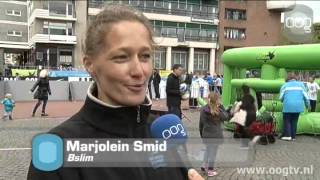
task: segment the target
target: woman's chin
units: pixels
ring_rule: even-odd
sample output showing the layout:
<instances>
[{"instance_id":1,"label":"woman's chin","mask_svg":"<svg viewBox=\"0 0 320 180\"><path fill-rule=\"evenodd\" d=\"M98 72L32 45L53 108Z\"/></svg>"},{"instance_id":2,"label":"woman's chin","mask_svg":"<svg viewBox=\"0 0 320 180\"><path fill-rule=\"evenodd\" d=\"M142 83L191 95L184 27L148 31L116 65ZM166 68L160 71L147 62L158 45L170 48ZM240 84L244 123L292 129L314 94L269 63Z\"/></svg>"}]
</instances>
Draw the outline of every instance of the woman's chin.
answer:
<instances>
[{"instance_id":1,"label":"woman's chin","mask_svg":"<svg viewBox=\"0 0 320 180\"><path fill-rule=\"evenodd\" d=\"M128 106L135 106L139 105L143 103L145 99L145 95L141 96L143 95L139 96L135 96L137 97L132 96L125 100L125 102L124 100L122 104Z\"/></svg>"}]
</instances>

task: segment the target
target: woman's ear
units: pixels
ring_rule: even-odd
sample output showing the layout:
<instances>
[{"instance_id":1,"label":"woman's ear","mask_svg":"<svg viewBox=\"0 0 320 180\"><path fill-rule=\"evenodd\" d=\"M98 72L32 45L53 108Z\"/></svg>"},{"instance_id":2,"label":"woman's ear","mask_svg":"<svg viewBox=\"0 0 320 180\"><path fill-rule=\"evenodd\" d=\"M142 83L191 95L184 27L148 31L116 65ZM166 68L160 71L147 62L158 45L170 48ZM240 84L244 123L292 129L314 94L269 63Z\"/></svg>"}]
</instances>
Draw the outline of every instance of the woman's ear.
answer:
<instances>
[{"instance_id":1,"label":"woman's ear","mask_svg":"<svg viewBox=\"0 0 320 180\"><path fill-rule=\"evenodd\" d=\"M91 76L91 77L95 77L95 73L93 65L92 59L87 56L86 55L83 59L83 64L86 70Z\"/></svg>"}]
</instances>

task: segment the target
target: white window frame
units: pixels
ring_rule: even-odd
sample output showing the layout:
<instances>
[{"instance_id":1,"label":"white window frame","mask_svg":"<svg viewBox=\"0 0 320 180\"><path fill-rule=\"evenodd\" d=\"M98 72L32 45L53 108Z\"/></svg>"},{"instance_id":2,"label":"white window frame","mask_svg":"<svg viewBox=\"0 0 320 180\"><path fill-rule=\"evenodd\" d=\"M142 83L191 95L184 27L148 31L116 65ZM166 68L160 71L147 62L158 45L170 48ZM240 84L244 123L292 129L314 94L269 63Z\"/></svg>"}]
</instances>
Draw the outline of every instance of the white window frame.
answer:
<instances>
[{"instance_id":1,"label":"white window frame","mask_svg":"<svg viewBox=\"0 0 320 180\"><path fill-rule=\"evenodd\" d=\"M67 4L66 2L66 16L69 17L73 17L73 13L74 9L73 4L68 2ZM69 7L68 9L69 5L71 5L71 15L69 15Z\"/></svg>"},{"instance_id":2,"label":"white window frame","mask_svg":"<svg viewBox=\"0 0 320 180\"><path fill-rule=\"evenodd\" d=\"M175 50L176 51L172 51L171 57L172 55L172 60L171 65L177 64L181 64L183 68L183 69L187 69L188 67L188 53L187 51L183 51ZM185 56L185 58L181 58L183 57L182 54L186 55ZM178 59L175 58L176 54L178 58Z\"/></svg>"},{"instance_id":3,"label":"white window frame","mask_svg":"<svg viewBox=\"0 0 320 180\"><path fill-rule=\"evenodd\" d=\"M166 64L166 50L164 49L158 49L160 50L155 50L153 56L154 56L153 59L153 67L157 69L165 69L166 67L165 68ZM156 58L156 55L159 55L159 59ZM156 63L160 64L158 65L160 66L156 66Z\"/></svg>"},{"instance_id":4,"label":"white window frame","mask_svg":"<svg viewBox=\"0 0 320 180\"><path fill-rule=\"evenodd\" d=\"M62 49L60 50L59 51L59 63L61 64L66 63L71 64L73 60L72 60L74 55L72 51L68 49ZM61 55L61 52L71 52L71 55Z\"/></svg>"},{"instance_id":5,"label":"white window frame","mask_svg":"<svg viewBox=\"0 0 320 180\"><path fill-rule=\"evenodd\" d=\"M55 35L57 34L52 34L51 31L53 29L62 29L66 31L66 34L63 35L66 36L74 36L73 29L74 31L73 26L73 24L68 22L66 23L55 23L47 21L44 21L43 24L43 29L46 28L48 29L48 34L51 35ZM68 35L71 28L71 34L73 35Z\"/></svg>"},{"instance_id":6,"label":"white window frame","mask_svg":"<svg viewBox=\"0 0 320 180\"><path fill-rule=\"evenodd\" d=\"M6 15L13 16L21 16L21 10L6 10ZM15 14L16 12L20 12L17 14ZM10 13L10 11L11 11L11 12Z\"/></svg>"},{"instance_id":7,"label":"white window frame","mask_svg":"<svg viewBox=\"0 0 320 180\"><path fill-rule=\"evenodd\" d=\"M209 69L209 53L207 52L202 52L196 51L198 52L194 52L194 70L197 71L208 71ZM200 61L202 62L201 67L200 65Z\"/></svg>"},{"instance_id":8,"label":"white window frame","mask_svg":"<svg viewBox=\"0 0 320 180\"><path fill-rule=\"evenodd\" d=\"M22 31L10 30L7 31L7 36L21 37L22 37ZM12 34L8 32L11 31L12 31ZM18 34L19 31L20 34Z\"/></svg>"}]
</instances>

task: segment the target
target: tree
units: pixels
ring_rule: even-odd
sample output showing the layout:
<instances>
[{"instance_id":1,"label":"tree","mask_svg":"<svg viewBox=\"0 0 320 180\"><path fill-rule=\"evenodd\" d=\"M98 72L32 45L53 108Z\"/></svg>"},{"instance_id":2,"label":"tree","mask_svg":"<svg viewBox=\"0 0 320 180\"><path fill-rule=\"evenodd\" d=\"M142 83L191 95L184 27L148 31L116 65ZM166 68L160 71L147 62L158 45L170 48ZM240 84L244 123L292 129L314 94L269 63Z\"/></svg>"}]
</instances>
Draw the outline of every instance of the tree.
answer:
<instances>
[{"instance_id":1,"label":"tree","mask_svg":"<svg viewBox=\"0 0 320 180\"><path fill-rule=\"evenodd\" d=\"M313 32L314 34L313 39L313 43L320 43L320 23L317 23L313 24Z\"/></svg>"}]
</instances>

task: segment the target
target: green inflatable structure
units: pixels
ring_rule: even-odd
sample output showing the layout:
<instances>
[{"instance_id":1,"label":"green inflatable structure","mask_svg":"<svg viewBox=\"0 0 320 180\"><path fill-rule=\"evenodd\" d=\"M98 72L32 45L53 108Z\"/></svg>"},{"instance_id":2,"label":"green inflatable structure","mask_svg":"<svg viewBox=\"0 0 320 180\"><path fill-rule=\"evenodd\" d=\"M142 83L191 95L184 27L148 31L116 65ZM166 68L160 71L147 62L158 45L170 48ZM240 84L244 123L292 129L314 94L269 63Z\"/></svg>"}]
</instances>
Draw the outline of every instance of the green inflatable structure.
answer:
<instances>
[{"instance_id":1,"label":"green inflatable structure","mask_svg":"<svg viewBox=\"0 0 320 180\"><path fill-rule=\"evenodd\" d=\"M266 110L274 112L274 114L276 121L277 131L281 131L283 126L282 113L282 103L279 101L278 96L281 86L285 83L285 79L288 71L305 70L320 70L320 44L306 44L302 45L274 46L251 47L230 49L224 52L222 56L222 61L224 65L224 78L222 100L225 107L233 104L241 95L241 85L248 85L252 94L255 98L257 92L271 94L272 98L268 100L262 100L262 103ZM297 133L300 134L304 133L309 134L320 134L320 114L319 109L320 105L317 101L317 112L309 113L305 110L299 117ZM246 71L253 70L261 70L261 78L246 78ZM228 123L224 126L228 129L233 129L233 124ZM319 79L315 81L319 84Z\"/></svg>"}]
</instances>

